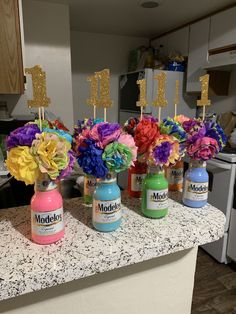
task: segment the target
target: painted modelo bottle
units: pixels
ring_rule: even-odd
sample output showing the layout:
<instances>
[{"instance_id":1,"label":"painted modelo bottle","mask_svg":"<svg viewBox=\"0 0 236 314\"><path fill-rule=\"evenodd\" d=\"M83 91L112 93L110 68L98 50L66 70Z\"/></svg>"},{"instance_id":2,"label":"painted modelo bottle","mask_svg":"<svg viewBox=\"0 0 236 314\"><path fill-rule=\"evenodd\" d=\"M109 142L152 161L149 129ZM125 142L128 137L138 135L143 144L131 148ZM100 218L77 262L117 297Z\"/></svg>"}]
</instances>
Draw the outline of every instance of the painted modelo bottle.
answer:
<instances>
[{"instance_id":1,"label":"painted modelo bottle","mask_svg":"<svg viewBox=\"0 0 236 314\"><path fill-rule=\"evenodd\" d=\"M129 196L139 198L141 197L142 188L142 184L147 172L147 164L145 163L141 163L137 161L136 161L134 165L135 166L131 166L128 171L128 192Z\"/></svg>"},{"instance_id":2,"label":"painted modelo bottle","mask_svg":"<svg viewBox=\"0 0 236 314\"><path fill-rule=\"evenodd\" d=\"M208 174L206 170L206 162L203 161L191 160L189 169L187 170L185 174L183 194L183 203L188 206L191 207L201 207L207 204L208 192L208 182L209 178Z\"/></svg>"},{"instance_id":3,"label":"painted modelo bottle","mask_svg":"<svg viewBox=\"0 0 236 314\"><path fill-rule=\"evenodd\" d=\"M57 188L57 184L49 179L47 176L43 176L36 182L35 187L35 193L31 200L31 224L32 240L39 244L48 244L53 243L61 239L64 235L64 225L63 206L63 202L62 197Z\"/></svg>"},{"instance_id":4,"label":"painted modelo bottle","mask_svg":"<svg viewBox=\"0 0 236 314\"><path fill-rule=\"evenodd\" d=\"M122 215L121 204L121 198L120 189L117 184L115 176L111 174L108 174L105 179L97 179L97 186L94 193L93 200L92 222L94 227L99 231L106 232L114 231L120 226L121 222Z\"/></svg>"},{"instance_id":5,"label":"painted modelo bottle","mask_svg":"<svg viewBox=\"0 0 236 314\"><path fill-rule=\"evenodd\" d=\"M151 218L160 218L166 216L168 209L168 182L165 177L163 167L161 166L148 166L148 173L146 177L143 182L142 199L142 206L141 210L144 215Z\"/></svg>"},{"instance_id":6,"label":"painted modelo bottle","mask_svg":"<svg viewBox=\"0 0 236 314\"><path fill-rule=\"evenodd\" d=\"M183 170L184 165L182 160L180 160L173 166L166 168L166 177L168 181L169 185L169 191L182 191L183 187Z\"/></svg>"},{"instance_id":7,"label":"painted modelo bottle","mask_svg":"<svg viewBox=\"0 0 236 314\"><path fill-rule=\"evenodd\" d=\"M92 204L93 200L93 196L97 183L97 179L95 177L91 176L85 174L84 177L84 200L86 204Z\"/></svg>"}]
</instances>

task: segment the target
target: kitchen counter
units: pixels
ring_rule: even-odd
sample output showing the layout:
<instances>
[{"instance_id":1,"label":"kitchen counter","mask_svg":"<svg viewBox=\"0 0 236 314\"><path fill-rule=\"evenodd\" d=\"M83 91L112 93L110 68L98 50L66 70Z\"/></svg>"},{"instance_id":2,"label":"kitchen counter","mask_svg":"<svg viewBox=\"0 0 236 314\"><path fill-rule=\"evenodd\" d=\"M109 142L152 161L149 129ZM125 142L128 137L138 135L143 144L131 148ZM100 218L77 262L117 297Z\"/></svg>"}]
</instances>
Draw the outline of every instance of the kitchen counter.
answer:
<instances>
[{"instance_id":1,"label":"kitchen counter","mask_svg":"<svg viewBox=\"0 0 236 314\"><path fill-rule=\"evenodd\" d=\"M0 300L11 298L24 294L97 274L171 254L217 240L224 234L225 217L222 212L210 205L197 209L189 208L182 205L180 199L180 193L170 193L169 214L164 219L155 220L146 218L139 214L140 199L131 199L124 193L122 198L123 208L123 219L121 227L117 231L110 233L101 233L94 230L91 224L91 207L84 205L82 197L64 201L66 228L66 235L64 239L55 244L44 246L37 245L30 241L30 210L26 207L22 207L0 210L0 228L1 232L0 243Z\"/></svg>"}]
</instances>

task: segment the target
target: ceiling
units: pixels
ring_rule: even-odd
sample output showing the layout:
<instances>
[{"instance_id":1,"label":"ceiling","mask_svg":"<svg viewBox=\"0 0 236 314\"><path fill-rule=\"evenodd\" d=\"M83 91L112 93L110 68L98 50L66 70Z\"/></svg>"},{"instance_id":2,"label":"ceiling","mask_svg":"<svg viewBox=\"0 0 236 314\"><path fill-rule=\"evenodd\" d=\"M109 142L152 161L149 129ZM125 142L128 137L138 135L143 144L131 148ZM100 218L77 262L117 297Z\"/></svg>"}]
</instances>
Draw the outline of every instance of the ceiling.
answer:
<instances>
[{"instance_id":1,"label":"ceiling","mask_svg":"<svg viewBox=\"0 0 236 314\"><path fill-rule=\"evenodd\" d=\"M70 13L71 29L86 32L92 32L142 37L152 37L175 28L200 17L211 13L228 5L236 3L236 1L228 0L157 0L159 4L158 8L149 9L140 7L141 0L43 0L50 2L69 4L70 8Z\"/></svg>"}]
</instances>

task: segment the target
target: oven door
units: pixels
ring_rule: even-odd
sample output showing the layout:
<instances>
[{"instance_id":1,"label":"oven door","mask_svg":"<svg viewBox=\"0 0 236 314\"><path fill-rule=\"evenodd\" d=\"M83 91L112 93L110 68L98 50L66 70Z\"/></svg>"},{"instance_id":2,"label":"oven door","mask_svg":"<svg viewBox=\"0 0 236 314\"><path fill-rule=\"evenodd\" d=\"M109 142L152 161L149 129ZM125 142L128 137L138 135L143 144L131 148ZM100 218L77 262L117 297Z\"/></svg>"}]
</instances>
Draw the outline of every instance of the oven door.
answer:
<instances>
[{"instance_id":1,"label":"oven door","mask_svg":"<svg viewBox=\"0 0 236 314\"><path fill-rule=\"evenodd\" d=\"M207 161L207 169L209 176L209 187L208 202L214 206L222 211L226 216L226 220L225 231L228 231L231 212L233 204L233 194L235 178L234 164L232 164L216 159L211 160Z\"/></svg>"}]
</instances>

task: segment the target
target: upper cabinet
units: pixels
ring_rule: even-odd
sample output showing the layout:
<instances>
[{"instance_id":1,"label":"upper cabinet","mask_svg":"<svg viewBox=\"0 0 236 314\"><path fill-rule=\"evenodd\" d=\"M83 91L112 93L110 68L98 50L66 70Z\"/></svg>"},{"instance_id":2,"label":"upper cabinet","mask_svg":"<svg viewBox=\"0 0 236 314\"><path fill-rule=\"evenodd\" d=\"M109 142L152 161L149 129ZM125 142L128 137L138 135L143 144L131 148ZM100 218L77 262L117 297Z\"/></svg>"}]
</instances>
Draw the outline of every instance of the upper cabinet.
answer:
<instances>
[{"instance_id":1,"label":"upper cabinet","mask_svg":"<svg viewBox=\"0 0 236 314\"><path fill-rule=\"evenodd\" d=\"M217 48L231 45L236 43L236 6L225 11L223 11L211 17L211 23L209 41L209 49L213 49Z\"/></svg>"},{"instance_id":2,"label":"upper cabinet","mask_svg":"<svg viewBox=\"0 0 236 314\"><path fill-rule=\"evenodd\" d=\"M0 3L0 94L23 94L24 90L24 79L22 57L22 53L20 33L19 9L18 4L18 0L1 0Z\"/></svg>"},{"instance_id":3,"label":"upper cabinet","mask_svg":"<svg viewBox=\"0 0 236 314\"><path fill-rule=\"evenodd\" d=\"M171 52L175 51L180 52L183 56L187 56L188 54L188 46L189 30L189 26L182 28L171 33L167 34L152 41L152 46L157 48L161 46L163 46L162 51L165 55L169 55Z\"/></svg>"},{"instance_id":4,"label":"upper cabinet","mask_svg":"<svg viewBox=\"0 0 236 314\"><path fill-rule=\"evenodd\" d=\"M187 71L187 81L186 92L201 92L201 85L199 81L199 77L207 73L201 68L207 62L208 52L208 43L210 23L210 18L205 19L190 25L189 48L188 62Z\"/></svg>"}]
</instances>

